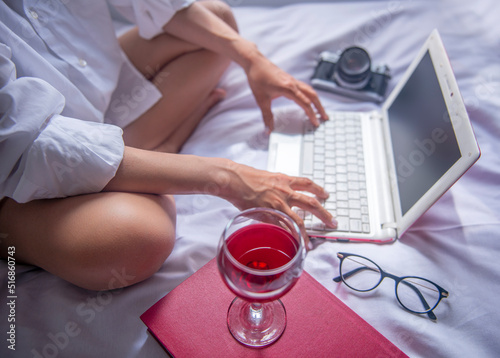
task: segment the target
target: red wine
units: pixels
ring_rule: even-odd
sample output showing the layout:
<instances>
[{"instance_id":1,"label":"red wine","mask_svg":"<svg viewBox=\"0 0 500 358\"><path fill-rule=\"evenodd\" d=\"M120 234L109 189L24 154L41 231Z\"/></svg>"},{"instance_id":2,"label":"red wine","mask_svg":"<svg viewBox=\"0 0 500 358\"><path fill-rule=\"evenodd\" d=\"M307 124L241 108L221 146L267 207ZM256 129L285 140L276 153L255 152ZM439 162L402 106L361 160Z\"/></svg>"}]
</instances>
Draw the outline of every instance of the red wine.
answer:
<instances>
[{"instance_id":1,"label":"red wine","mask_svg":"<svg viewBox=\"0 0 500 358\"><path fill-rule=\"evenodd\" d=\"M225 280L229 280L228 287L238 295L253 300L272 300L282 295L291 288L296 279L294 275L286 272L296 270L295 264L283 272L278 269L287 264L296 256L299 244L290 233L282 228L271 224L254 224L243 228L232 234L227 240L227 248L229 252L238 262L252 270L243 270L230 262L226 257L221 257L218 262L223 268ZM270 273L265 270L277 270L277 273ZM262 274L253 272L253 270L262 271Z\"/></svg>"},{"instance_id":2,"label":"red wine","mask_svg":"<svg viewBox=\"0 0 500 358\"><path fill-rule=\"evenodd\" d=\"M277 226L266 224L255 224L241 229L234 233L227 241L228 249L232 256L242 264L253 269L268 270L279 268L287 263L294 257L297 252L296 241L289 232Z\"/></svg>"}]
</instances>

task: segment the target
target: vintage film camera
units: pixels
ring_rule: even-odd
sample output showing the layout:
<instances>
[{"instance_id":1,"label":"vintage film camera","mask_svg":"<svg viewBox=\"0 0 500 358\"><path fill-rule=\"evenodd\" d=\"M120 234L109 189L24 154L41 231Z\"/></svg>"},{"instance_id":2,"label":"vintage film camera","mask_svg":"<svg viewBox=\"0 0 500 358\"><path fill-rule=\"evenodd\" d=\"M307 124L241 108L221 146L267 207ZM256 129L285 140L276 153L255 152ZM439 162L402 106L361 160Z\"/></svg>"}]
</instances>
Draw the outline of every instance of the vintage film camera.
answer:
<instances>
[{"instance_id":1,"label":"vintage film camera","mask_svg":"<svg viewBox=\"0 0 500 358\"><path fill-rule=\"evenodd\" d=\"M381 66L372 67L370 57L366 50L360 47L349 47L342 51L335 53L326 51L321 53L314 74L311 79L312 86L316 88L332 92L341 95L361 100L369 101L378 103L383 101L389 80L391 77L389 67L385 65Z\"/></svg>"}]
</instances>

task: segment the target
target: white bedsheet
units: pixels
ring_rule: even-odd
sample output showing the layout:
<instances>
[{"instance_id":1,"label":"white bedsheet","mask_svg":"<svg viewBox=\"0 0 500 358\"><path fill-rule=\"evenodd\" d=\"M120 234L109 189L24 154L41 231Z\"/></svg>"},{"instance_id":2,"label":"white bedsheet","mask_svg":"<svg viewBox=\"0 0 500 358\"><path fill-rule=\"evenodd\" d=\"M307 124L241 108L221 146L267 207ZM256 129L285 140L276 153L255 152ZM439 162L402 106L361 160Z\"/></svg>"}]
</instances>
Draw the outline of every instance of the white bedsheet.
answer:
<instances>
[{"instance_id":1,"label":"white bedsheet","mask_svg":"<svg viewBox=\"0 0 500 358\"><path fill-rule=\"evenodd\" d=\"M390 88L394 86L432 29L438 28L450 58L483 155L473 168L418 221L398 242L389 245L326 243L317 242L307 258L306 269L329 290L411 357L494 357L500 355L500 311L497 304L500 293L500 158L500 6L497 0L483 0L472 2L466 0L432 1L403 0L385 1L337 1L330 3L306 3L274 8L249 7L251 0L233 0L233 4L242 6L234 9L242 34L257 43L262 51L280 66L302 80L309 81L317 55L324 50L335 50L354 44L366 47L375 62L389 63L393 76ZM147 281L119 291L98 293L77 288L39 269L18 265L16 269L16 352L8 351L7 264L0 261L1 284L0 309L0 357L166 357L165 352L147 332L139 317L148 308L213 257L222 228L237 210L228 203L213 196L177 196L178 216L178 239L174 250L159 272ZM266 168L267 141L261 119L241 68L231 66L219 84L228 91L228 97L209 113L184 148L183 153L225 157L260 168ZM385 269L399 275L417 275L431 279L448 290L451 295L436 308L437 322L405 312L395 301L393 282L385 281L377 291L367 295L358 294L331 280L338 274L337 250L369 256ZM371 104L362 104L321 92L322 101L328 108L352 110L373 108ZM273 103L275 107L291 104L281 98ZM126 281L126 272L118 272L117 276ZM336 352L325 352L325 357L334 357Z\"/></svg>"}]
</instances>

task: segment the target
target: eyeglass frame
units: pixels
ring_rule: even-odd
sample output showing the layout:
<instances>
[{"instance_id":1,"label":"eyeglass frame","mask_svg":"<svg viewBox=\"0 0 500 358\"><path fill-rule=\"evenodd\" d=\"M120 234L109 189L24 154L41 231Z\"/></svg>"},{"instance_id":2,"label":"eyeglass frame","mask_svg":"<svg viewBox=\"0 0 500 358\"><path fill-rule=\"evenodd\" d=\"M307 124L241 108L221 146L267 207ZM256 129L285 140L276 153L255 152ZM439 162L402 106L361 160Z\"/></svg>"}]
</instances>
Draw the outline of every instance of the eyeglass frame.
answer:
<instances>
[{"instance_id":1,"label":"eyeglass frame","mask_svg":"<svg viewBox=\"0 0 500 358\"><path fill-rule=\"evenodd\" d=\"M338 282L343 281L349 288L359 292L368 292L377 288L386 277L393 279L395 282L395 295L400 305L406 310L412 313L419 314L426 314L432 321L437 321L437 318L433 311L439 304L443 298L449 297L449 292L435 283L425 278L414 276L405 276L399 277L385 271L377 264L372 260L360 255L343 252L338 252L337 255L340 261L339 268L339 276L333 278L333 281ZM409 278L416 278L428 282L436 287L439 292L439 298L434 306L430 307L418 288L414 288L422 303L427 309L424 311L416 311L408 308L402 303L398 295L398 285L402 282L408 282L406 281L402 281ZM351 276L359 271L354 270L342 275L342 264L344 259L350 256L359 257L368 261L377 267L380 273L380 280L375 284L373 288L362 290L354 288L347 283L343 278L347 275Z\"/></svg>"}]
</instances>

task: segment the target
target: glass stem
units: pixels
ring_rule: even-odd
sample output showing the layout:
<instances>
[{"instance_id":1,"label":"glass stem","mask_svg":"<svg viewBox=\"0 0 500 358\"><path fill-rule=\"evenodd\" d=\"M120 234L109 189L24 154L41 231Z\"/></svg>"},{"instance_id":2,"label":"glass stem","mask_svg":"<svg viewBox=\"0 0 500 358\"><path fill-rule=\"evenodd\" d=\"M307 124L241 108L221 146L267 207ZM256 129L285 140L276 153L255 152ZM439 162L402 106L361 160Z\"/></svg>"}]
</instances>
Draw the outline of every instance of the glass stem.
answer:
<instances>
[{"instance_id":1,"label":"glass stem","mask_svg":"<svg viewBox=\"0 0 500 358\"><path fill-rule=\"evenodd\" d=\"M262 304L260 303L251 303L249 313L249 322L251 322L251 325L256 327L259 326L263 319L263 313Z\"/></svg>"}]
</instances>

